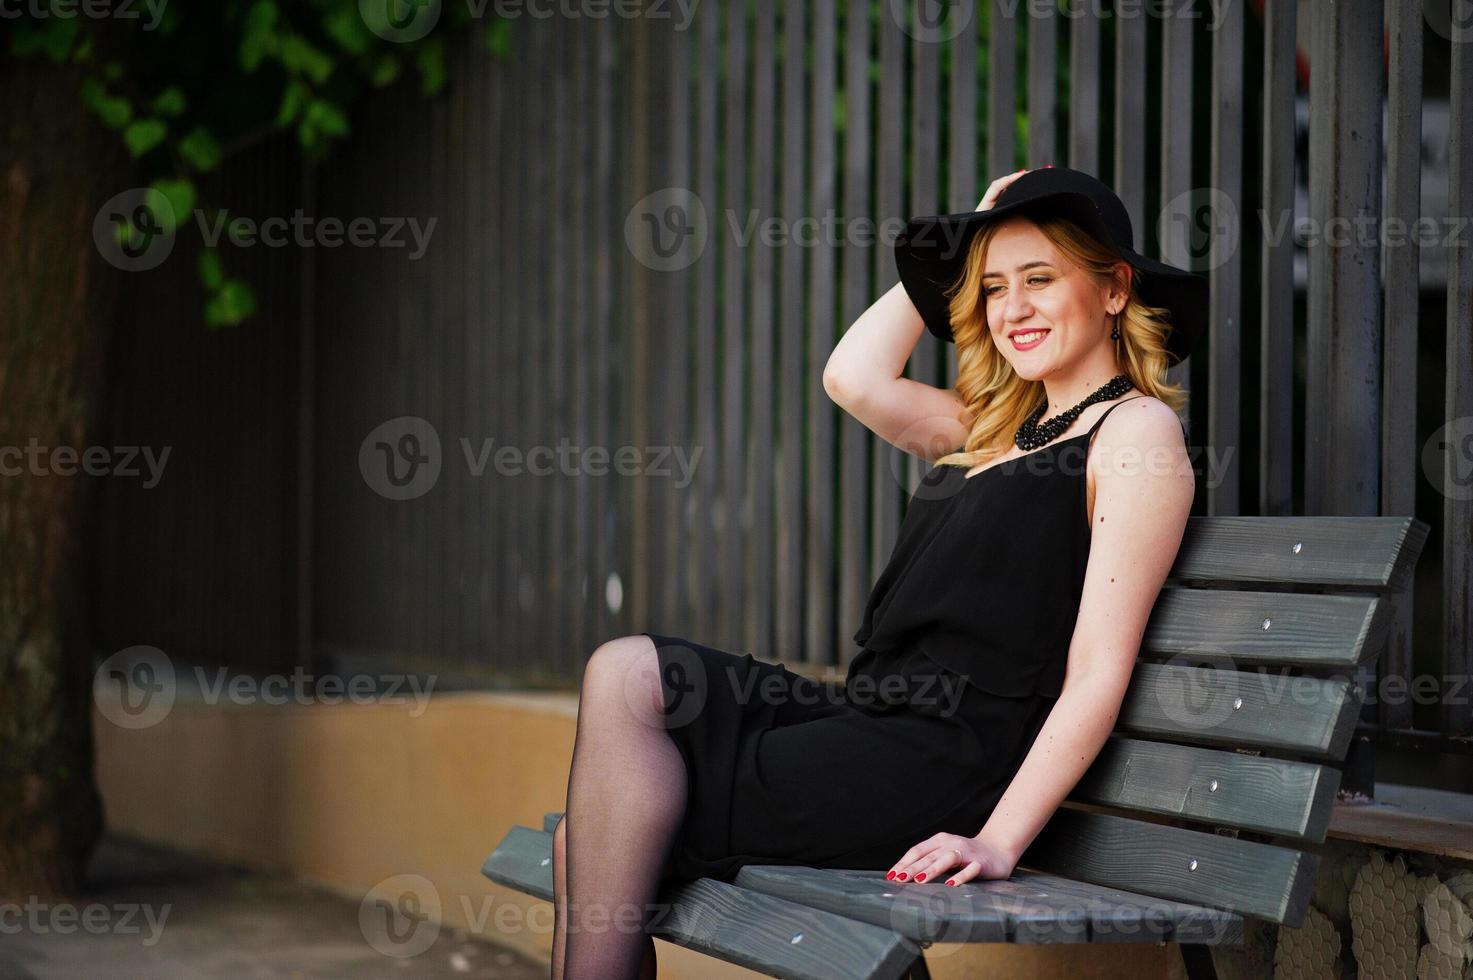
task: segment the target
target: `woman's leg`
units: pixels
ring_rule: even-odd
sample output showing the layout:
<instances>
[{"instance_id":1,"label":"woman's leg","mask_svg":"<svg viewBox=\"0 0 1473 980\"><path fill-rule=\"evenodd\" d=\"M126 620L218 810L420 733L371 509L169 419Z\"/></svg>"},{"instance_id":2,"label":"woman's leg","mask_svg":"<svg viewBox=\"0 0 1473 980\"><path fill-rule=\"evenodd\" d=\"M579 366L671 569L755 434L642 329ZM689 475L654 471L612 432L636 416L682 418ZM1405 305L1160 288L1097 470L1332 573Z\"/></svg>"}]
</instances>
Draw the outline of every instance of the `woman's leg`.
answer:
<instances>
[{"instance_id":1,"label":"woman's leg","mask_svg":"<svg viewBox=\"0 0 1473 980\"><path fill-rule=\"evenodd\" d=\"M559 827L565 844L555 847L555 889L562 884L556 901L552 980L639 978L653 946L643 929L688 799L683 759L664 730L663 699L655 647L649 637L638 634L602 643L585 666L564 821Z\"/></svg>"},{"instance_id":2,"label":"woman's leg","mask_svg":"<svg viewBox=\"0 0 1473 980\"><path fill-rule=\"evenodd\" d=\"M555 926L552 959L552 980L562 980L563 965L565 958L566 930L566 898L567 894L566 873L566 812L555 825L553 833ZM643 960L638 980L657 980L657 959L653 937L646 935L644 945Z\"/></svg>"}]
</instances>

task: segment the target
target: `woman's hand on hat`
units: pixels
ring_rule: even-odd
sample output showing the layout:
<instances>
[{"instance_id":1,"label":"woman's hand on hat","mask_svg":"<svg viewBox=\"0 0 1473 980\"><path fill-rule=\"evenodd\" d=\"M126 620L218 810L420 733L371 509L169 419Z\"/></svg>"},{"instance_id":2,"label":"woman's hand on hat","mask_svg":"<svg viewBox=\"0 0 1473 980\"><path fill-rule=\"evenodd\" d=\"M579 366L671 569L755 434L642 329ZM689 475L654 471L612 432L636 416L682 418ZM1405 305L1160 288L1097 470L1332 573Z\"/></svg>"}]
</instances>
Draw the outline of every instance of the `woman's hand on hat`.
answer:
<instances>
[{"instance_id":1,"label":"woman's hand on hat","mask_svg":"<svg viewBox=\"0 0 1473 980\"><path fill-rule=\"evenodd\" d=\"M1010 174L998 178L991 183L984 196L976 209L977 211L987 210L993 207L999 194L1022 174L1027 172L1026 167Z\"/></svg>"}]
</instances>

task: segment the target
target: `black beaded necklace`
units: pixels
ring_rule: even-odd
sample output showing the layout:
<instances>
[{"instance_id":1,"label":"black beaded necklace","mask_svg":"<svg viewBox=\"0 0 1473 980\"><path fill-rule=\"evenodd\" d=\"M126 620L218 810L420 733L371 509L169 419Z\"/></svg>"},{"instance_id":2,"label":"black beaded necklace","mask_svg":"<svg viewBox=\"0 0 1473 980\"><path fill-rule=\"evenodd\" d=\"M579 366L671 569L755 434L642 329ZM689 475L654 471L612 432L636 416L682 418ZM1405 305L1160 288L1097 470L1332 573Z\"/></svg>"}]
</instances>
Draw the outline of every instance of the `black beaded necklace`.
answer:
<instances>
[{"instance_id":1,"label":"black beaded necklace","mask_svg":"<svg viewBox=\"0 0 1473 980\"><path fill-rule=\"evenodd\" d=\"M1014 441L1019 448L1026 451L1036 449L1053 441L1067 429L1085 408L1098 402L1112 400L1134 388L1127 374L1122 373L1116 376L1088 396L1076 405L1043 423L1039 422L1047 408L1047 400L1026 418L1015 434Z\"/></svg>"}]
</instances>

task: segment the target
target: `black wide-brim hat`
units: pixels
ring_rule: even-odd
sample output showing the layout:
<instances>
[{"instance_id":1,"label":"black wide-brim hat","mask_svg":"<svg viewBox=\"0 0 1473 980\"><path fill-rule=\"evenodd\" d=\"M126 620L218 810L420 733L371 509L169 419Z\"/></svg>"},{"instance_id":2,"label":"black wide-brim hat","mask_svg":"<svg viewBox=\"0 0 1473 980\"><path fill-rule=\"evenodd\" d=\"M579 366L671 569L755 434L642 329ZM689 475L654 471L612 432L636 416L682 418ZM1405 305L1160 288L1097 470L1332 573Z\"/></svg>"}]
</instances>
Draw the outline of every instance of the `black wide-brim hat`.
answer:
<instances>
[{"instance_id":1,"label":"black wide-brim hat","mask_svg":"<svg viewBox=\"0 0 1473 980\"><path fill-rule=\"evenodd\" d=\"M1144 303L1169 309L1172 326L1166 348L1177 364L1186 359L1202 334L1208 313L1209 284L1206 277L1136 253L1132 225L1126 207L1109 187L1090 174L1066 167L1049 166L1024 172L999 194L994 206L987 210L911 218L895 242L895 256L899 278L930 332L942 340L953 342L948 299L944 292L961 276L972 237L990 224L1010 216L1058 214L1068 218L1115 251L1138 272L1136 289Z\"/></svg>"}]
</instances>

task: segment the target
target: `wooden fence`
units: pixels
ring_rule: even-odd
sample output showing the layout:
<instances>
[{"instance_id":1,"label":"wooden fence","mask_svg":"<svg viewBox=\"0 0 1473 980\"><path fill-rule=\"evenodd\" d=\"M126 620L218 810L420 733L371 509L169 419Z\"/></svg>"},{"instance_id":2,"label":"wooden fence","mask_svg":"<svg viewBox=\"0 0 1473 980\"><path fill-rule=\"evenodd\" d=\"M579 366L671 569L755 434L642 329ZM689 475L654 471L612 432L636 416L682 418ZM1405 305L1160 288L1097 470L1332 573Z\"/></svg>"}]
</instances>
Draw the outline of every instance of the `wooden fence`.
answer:
<instances>
[{"instance_id":1,"label":"wooden fence","mask_svg":"<svg viewBox=\"0 0 1473 980\"><path fill-rule=\"evenodd\" d=\"M225 343L281 347L282 399L267 409L238 402L270 391L198 384L181 404L160 369L124 400L118 424L133 431L164 411L271 421L277 440L251 451L294 483L168 496L113 489L116 548L106 556L104 637L163 635L202 658L275 669L329 650L525 682L572 683L589 652L605 639L646 628L785 662L843 669L868 591L888 555L917 466L839 411L821 390L820 371L839 334L896 279L890 241L904 216L974 208L991 177L1023 167L1062 163L1100 174L1127 202L1142 251L1207 271L1213 281L1210 337L1174 378L1194 392L1187 420L1205 473L1196 513L1413 514L1434 527L1415 603L1400 609L1386 670L1469 677L1473 550L1467 434L1473 419L1473 255L1466 232L1448 252L1446 289L1419 293L1416 247L1311 247L1306 291L1295 297L1292 238L1269 242L1255 217L1293 213L1296 95L1310 79L1309 217L1419 215L1423 78L1449 92L1448 215L1469 214L1470 44L1441 34L1415 4L1385 3L1390 57L1382 74L1381 2L1294 4L1175 4L1176 16L1105 16L1096 4L950 4L937 22L903 2L699 3L692 19L565 16L516 22L509 60L496 61L468 36L457 45L447 92L429 101L402 85L358 109L351 143L268 205L349 219L435 221L426 247L315 247L269 255L269 312ZM260 553L263 573L242 590L192 588L189 622L252 621L254 643L292 635L295 649L249 647L212 628L161 627L160 597L199 580L199 567ZM1466 694L1441 709L1383 705L1379 724L1438 737L1473 734ZM182 302L169 329L141 337L117 384L155 356L185 375L199 366L163 339L195 326ZM223 551L180 551L151 532L181 518L215 541L222 512L246 522ZM932 385L953 378L954 350L924 334L908 371ZM230 466L231 444L171 428L201 470ZM276 510L220 509L213 494L277 493ZM148 295L183 269L137 285L133 316L154 315ZM227 186L256 187L256 168L227 175ZM552 454L562 441L574 448L566 468Z\"/></svg>"}]
</instances>

